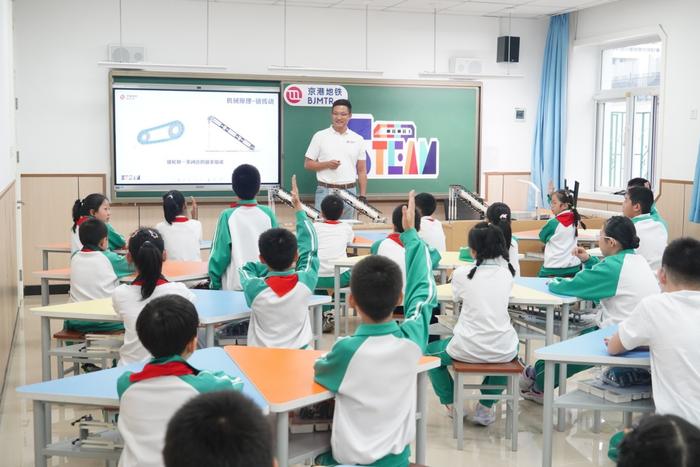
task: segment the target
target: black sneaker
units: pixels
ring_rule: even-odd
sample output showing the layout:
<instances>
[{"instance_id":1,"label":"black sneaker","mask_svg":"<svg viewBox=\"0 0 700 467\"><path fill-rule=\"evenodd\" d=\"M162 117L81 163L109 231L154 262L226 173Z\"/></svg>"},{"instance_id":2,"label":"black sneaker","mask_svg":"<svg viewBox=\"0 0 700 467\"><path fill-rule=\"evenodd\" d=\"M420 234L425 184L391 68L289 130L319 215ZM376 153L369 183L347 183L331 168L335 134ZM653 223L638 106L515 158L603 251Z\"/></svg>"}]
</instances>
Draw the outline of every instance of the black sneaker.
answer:
<instances>
[{"instance_id":1,"label":"black sneaker","mask_svg":"<svg viewBox=\"0 0 700 467\"><path fill-rule=\"evenodd\" d=\"M323 323L322 327L323 333L329 333L333 331L334 329L334 315L332 311L327 311L323 312Z\"/></svg>"}]
</instances>

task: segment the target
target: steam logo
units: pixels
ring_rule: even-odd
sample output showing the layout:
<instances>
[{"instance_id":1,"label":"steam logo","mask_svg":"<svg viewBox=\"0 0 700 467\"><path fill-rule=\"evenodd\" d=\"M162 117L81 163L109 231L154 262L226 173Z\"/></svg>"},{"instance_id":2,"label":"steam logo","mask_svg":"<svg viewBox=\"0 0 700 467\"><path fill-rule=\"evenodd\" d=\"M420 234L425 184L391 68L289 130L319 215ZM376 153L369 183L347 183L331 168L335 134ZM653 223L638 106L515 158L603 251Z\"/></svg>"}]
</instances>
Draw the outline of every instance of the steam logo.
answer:
<instances>
[{"instance_id":1,"label":"steam logo","mask_svg":"<svg viewBox=\"0 0 700 467\"><path fill-rule=\"evenodd\" d=\"M302 100L303 96L303 92L299 87L295 86L289 86L285 91L285 100L290 104L297 104Z\"/></svg>"}]
</instances>

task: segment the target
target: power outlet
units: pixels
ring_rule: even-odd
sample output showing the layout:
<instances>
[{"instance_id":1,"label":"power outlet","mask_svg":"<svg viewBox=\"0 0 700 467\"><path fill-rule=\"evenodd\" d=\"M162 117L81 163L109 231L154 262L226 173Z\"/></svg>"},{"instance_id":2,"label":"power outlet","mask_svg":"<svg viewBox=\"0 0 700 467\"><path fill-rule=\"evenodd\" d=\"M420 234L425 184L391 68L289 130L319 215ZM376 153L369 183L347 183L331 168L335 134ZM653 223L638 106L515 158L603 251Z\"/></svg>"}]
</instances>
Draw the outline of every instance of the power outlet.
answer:
<instances>
[{"instance_id":1,"label":"power outlet","mask_svg":"<svg viewBox=\"0 0 700 467\"><path fill-rule=\"evenodd\" d=\"M698 118L698 109L696 108L694 108L690 110L690 119L693 120L697 120Z\"/></svg>"}]
</instances>

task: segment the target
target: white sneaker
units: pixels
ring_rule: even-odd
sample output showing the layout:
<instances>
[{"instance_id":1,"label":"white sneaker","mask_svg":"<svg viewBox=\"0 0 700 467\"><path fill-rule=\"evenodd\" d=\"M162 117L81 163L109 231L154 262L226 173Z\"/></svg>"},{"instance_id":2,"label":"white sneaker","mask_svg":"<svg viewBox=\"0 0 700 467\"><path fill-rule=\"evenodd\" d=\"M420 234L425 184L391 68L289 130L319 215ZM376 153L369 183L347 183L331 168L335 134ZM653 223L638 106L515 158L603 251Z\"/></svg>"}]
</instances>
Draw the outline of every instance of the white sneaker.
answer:
<instances>
[{"instance_id":1,"label":"white sneaker","mask_svg":"<svg viewBox=\"0 0 700 467\"><path fill-rule=\"evenodd\" d=\"M478 402L475 406L474 414L471 418L472 422L479 425L487 426L495 422L496 417L495 414L495 408L493 407L489 408L479 403Z\"/></svg>"},{"instance_id":2,"label":"white sneaker","mask_svg":"<svg viewBox=\"0 0 700 467\"><path fill-rule=\"evenodd\" d=\"M535 382L534 371L534 367L530 366L525 367L521 373L519 379L519 387L521 392L525 392L530 390L533 386Z\"/></svg>"},{"instance_id":3,"label":"white sneaker","mask_svg":"<svg viewBox=\"0 0 700 467\"><path fill-rule=\"evenodd\" d=\"M543 405L543 393L535 390L534 386L525 391L521 390L520 394L524 399L532 401L540 405Z\"/></svg>"}]
</instances>

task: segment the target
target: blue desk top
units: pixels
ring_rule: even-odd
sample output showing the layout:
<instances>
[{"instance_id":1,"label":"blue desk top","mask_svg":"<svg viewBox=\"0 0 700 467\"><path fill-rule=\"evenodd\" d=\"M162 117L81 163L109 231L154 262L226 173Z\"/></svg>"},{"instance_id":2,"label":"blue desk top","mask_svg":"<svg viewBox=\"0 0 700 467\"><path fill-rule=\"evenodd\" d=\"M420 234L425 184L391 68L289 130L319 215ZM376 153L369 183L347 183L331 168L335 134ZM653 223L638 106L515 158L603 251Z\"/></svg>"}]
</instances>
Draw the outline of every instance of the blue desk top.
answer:
<instances>
[{"instance_id":1,"label":"blue desk top","mask_svg":"<svg viewBox=\"0 0 700 467\"><path fill-rule=\"evenodd\" d=\"M117 406L119 402L116 387L117 379L126 371L139 371L145 363L138 363L122 367L118 367L86 374L17 387L16 391L32 399L42 401L97 405ZM218 347L196 350L188 361L194 367L202 370L223 371L228 375L240 377L244 383L243 393L255 401L264 412L269 411L267 402L252 383L251 383L223 349Z\"/></svg>"},{"instance_id":2,"label":"blue desk top","mask_svg":"<svg viewBox=\"0 0 700 467\"><path fill-rule=\"evenodd\" d=\"M528 277L515 277L514 280L516 284L536 290L540 292L559 297L569 302L574 301L578 301L575 297L564 295L558 294L550 291L547 284L552 278Z\"/></svg>"},{"instance_id":3,"label":"blue desk top","mask_svg":"<svg viewBox=\"0 0 700 467\"><path fill-rule=\"evenodd\" d=\"M612 336L617 330L617 326L611 326L539 349L535 352L538 359L569 362L611 365L649 366L649 350L634 350L615 356L609 355L603 338Z\"/></svg>"}]
</instances>

